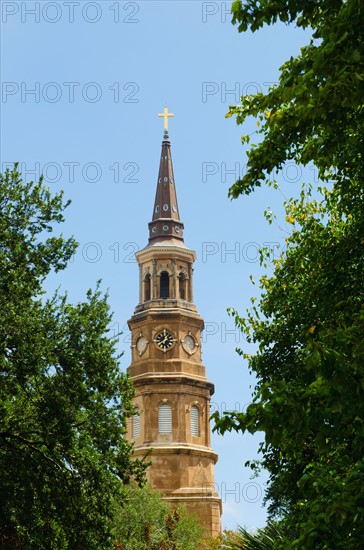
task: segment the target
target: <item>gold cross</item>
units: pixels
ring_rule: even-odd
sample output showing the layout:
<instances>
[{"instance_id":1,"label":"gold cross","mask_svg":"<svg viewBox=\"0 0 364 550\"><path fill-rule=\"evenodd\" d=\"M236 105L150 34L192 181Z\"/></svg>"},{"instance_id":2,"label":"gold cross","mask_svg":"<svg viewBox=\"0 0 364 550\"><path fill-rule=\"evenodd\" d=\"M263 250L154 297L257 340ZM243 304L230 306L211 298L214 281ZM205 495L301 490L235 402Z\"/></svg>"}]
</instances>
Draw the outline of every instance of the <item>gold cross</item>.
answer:
<instances>
[{"instance_id":1,"label":"gold cross","mask_svg":"<svg viewBox=\"0 0 364 550\"><path fill-rule=\"evenodd\" d=\"M164 119L164 130L167 131L168 131L168 119L169 117L173 117L174 115L173 113L169 113L168 111L168 107L165 107L164 110L163 114L158 114L158 117L163 117Z\"/></svg>"}]
</instances>

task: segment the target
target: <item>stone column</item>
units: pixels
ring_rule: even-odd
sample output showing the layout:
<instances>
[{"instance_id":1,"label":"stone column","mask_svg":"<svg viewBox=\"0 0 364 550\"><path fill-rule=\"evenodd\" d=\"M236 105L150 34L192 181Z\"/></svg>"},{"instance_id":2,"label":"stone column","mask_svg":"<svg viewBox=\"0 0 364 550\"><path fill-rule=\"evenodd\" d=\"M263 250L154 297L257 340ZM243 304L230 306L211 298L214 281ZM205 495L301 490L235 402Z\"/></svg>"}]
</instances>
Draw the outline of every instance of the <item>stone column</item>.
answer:
<instances>
[{"instance_id":1,"label":"stone column","mask_svg":"<svg viewBox=\"0 0 364 550\"><path fill-rule=\"evenodd\" d=\"M210 438L211 440L210 433L210 426L209 422L210 414L210 400L208 397L206 400L206 404L204 408L206 417L206 446L210 447Z\"/></svg>"},{"instance_id":2,"label":"stone column","mask_svg":"<svg viewBox=\"0 0 364 550\"><path fill-rule=\"evenodd\" d=\"M152 294L151 299L155 299L158 297L157 286L157 260L155 259L153 259L153 264L152 283Z\"/></svg>"},{"instance_id":3,"label":"stone column","mask_svg":"<svg viewBox=\"0 0 364 550\"><path fill-rule=\"evenodd\" d=\"M152 411L150 409L150 401L151 401L149 392L143 395L143 419L144 439L144 443L148 443L152 440L151 427L151 421L150 414L152 414Z\"/></svg>"},{"instance_id":4,"label":"stone column","mask_svg":"<svg viewBox=\"0 0 364 550\"><path fill-rule=\"evenodd\" d=\"M139 264L139 303L142 303L143 299L143 283L142 270L142 266L143 265Z\"/></svg>"},{"instance_id":5,"label":"stone column","mask_svg":"<svg viewBox=\"0 0 364 550\"><path fill-rule=\"evenodd\" d=\"M193 302L193 265L190 261L188 265L189 269L189 279L188 292L188 296L186 297L192 304Z\"/></svg>"},{"instance_id":6,"label":"stone column","mask_svg":"<svg viewBox=\"0 0 364 550\"><path fill-rule=\"evenodd\" d=\"M172 290L172 299L176 299L177 297L177 261L174 257L172 260L172 263L173 267L172 274L173 281Z\"/></svg>"},{"instance_id":7,"label":"stone column","mask_svg":"<svg viewBox=\"0 0 364 550\"><path fill-rule=\"evenodd\" d=\"M179 408L178 413L179 417L178 428L179 428L178 439L179 442L186 443L187 439L186 434L186 413L185 398L185 394L181 393L178 401L179 405Z\"/></svg>"}]
</instances>

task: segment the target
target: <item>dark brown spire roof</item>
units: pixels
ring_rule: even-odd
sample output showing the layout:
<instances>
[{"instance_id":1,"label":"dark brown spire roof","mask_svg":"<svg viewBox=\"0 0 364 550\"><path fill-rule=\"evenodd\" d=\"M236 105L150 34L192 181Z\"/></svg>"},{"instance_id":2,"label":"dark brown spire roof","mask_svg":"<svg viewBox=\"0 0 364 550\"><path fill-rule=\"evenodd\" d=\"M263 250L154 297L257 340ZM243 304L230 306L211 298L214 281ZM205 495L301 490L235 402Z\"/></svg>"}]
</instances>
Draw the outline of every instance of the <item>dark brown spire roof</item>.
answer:
<instances>
[{"instance_id":1,"label":"dark brown spire roof","mask_svg":"<svg viewBox=\"0 0 364 550\"><path fill-rule=\"evenodd\" d=\"M169 132L165 131L162 143L162 149L155 201L152 220L149 224L149 243L174 239L178 239L183 241L183 230L184 226L179 217L179 212L173 170L171 154L171 146L168 133Z\"/></svg>"}]
</instances>

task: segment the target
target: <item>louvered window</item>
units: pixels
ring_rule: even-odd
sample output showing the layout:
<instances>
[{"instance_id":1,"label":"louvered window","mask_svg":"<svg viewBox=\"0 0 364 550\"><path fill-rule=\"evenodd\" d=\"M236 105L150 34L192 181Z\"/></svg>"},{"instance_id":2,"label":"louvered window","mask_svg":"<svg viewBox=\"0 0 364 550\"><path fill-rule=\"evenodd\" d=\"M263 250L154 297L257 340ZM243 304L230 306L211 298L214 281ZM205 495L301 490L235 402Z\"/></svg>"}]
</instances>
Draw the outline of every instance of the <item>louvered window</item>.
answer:
<instances>
[{"instance_id":1,"label":"louvered window","mask_svg":"<svg viewBox=\"0 0 364 550\"><path fill-rule=\"evenodd\" d=\"M199 410L197 406L192 404L190 413L191 429L191 435L198 436L200 435L199 416Z\"/></svg>"},{"instance_id":2,"label":"louvered window","mask_svg":"<svg viewBox=\"0 0 364 550\"><path fill-rule=\"evenodd\" d=\"M160 434L172 434L172 410L169 404L165 403L159 406L158 413L158 430Z\"/></svg>"},{"instance_id":3,"label":"louvered window","mask_svg":"<svg viewBox=\"0 0 364 550\"><path fill-rule=\"evenodd\" d=\"M132 420L132 437L135 439L139 437L140 435L140 422L139 409L136 409L137 413L133 415Z\"/></svg>"}]
</instances>

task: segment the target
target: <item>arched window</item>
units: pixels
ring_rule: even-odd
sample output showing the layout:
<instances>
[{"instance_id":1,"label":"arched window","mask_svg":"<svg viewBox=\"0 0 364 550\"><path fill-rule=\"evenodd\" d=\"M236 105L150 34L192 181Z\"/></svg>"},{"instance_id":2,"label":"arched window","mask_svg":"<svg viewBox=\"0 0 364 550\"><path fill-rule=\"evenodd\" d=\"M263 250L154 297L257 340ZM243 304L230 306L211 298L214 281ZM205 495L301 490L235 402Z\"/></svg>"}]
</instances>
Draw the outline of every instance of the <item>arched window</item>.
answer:
<instances>
[{"instance_id":1,"label":"arched window","mask_svg":"<svg viewBox=\"0 0 364 550\"><path fill-rule=\"evenodd\" d=\"M164 271L160 273L160 296L162 299L169 298L169 276L168 272Z\"/></svg>"},{"instance_id":2,"label":"arched window","mask_svg":"<svg viewBox=\"0 0 364 550\"><path fill-rule=\"evenodd\" d=\"M186 292L186 277L184 273L182 272L181 272L178 278L179 280L179 298L185 300L187 299Z\"/></svg>"},{"instance_id":3,"label":"arched window","mask_svg":"<svg viewBox=\"0 0 364 550\"><path fill-rule=\"evenodd\" d=\"M158 411L158 430L159 434L172 434L172 409L170 405L166 403L164 403L159 406Z\"/></svg>"},{"instance_id":4,"label":"arched window","mask_svg":"<svg viewBox=\"0 0 364 550\"><path fill-rule=\"evenodd\" d=\"M135 413L132 417L132 436L134 440L140 436L140 417L139 410L137 407Z\"/></svg>"},{"instance_id":5,"label":"arched window","mask_svg":"<svg viewBox=\"0 0 364 550\"><path fill-rule=\"evenodd\" d=\"M191 435L198 436L200 435L200 430L199 419L200 421L199 414L199 410L197 406L192 404L190 412L191 431Z\"/></svg>"},{"instance_id":6,"label":"arched window","mask_svg":"<svg viewBox=\"0 0 364 550\"><path fill-rule=\"evenodd\" d=\"M151 298L151 276L149 273L145 276L144 283L144 301L149 301Z\"/></svg>"}]
</instances>

